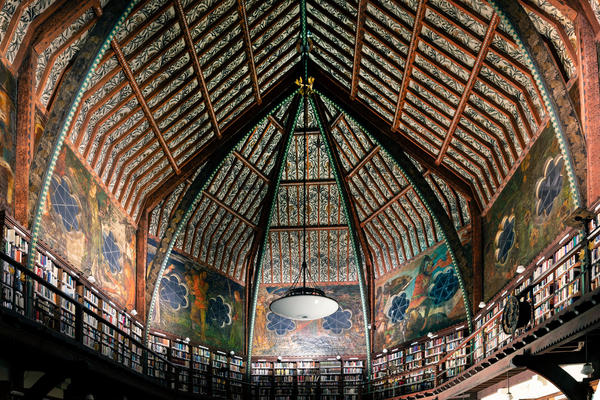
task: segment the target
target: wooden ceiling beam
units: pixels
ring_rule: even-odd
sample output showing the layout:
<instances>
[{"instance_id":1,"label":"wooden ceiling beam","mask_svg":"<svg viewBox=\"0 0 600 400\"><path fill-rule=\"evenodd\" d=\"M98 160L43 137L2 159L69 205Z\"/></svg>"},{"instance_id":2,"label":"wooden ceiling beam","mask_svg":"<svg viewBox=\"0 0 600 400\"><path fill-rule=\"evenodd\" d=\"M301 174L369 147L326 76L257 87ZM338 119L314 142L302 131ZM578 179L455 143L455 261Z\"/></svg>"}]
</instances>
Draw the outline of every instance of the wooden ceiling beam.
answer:
<instances>
[{"instance_id":1,"label":"wooden ceiling beam","mask_svg":"<svg viewBox=\"0 0 600 400\"><path fill-rule=\"evenodd\" d=\"M478 75L481 69L483 61L487 55L489 49L495 34L495 30L499 23L499 18L497 14L494 14L487 29L484 40L481 45L477 58L473 67L459 103L450 126L448 130L442 146L435 161L436 165L440 165L456 129L461 118L470 96Z\"/></svg>"},{"instance_id":2,"label":"wooden ceiling beam","mask_svg":"<svg viewBox=\"0 0 600 400\"><path fill-rule=\"evenodd\" d=\"M231 124L229 124L223 132L222 139L218 139L216 136L204 145L190 157L181 165L182 174L178 175L172 175L158 187L147 195L143 204L143 209L150 210L154 208L164 197L170 193L183 181L188 178L215 153L232 137L236 136L241 131L246 131L266 114L265 110L268 110L275 106L281 100L283 95L288 94L299 71L299 66L291 69L282 76L277 83L270 88L266 93L263 93L263 104L259 105L255 104L250 107Z\"/></svg>"},{"instance_id":3,"label":"wooden ceiling beam","mask_svg":"<svg viewBox=\"0 0 600 400\"><path fill-rule=\"evenodd\" d=\"M245 47L247 57L254 91L255 97L257 104L261 104L262 100L260 92L260 88L258 82L256 67L254 61L253 46L248 25L248 21L246 11L245 0L237 0L238 7L238 11L240 20L240 24L242 28Z\"/></svg>"},{"instance_id":4,"label":"wooden ceiling beam","mask_svg":"<svg viewBox=\"0 0 600 400\"><path fill-rule=\"evenodd\" d=\"M418 47L420 33L422 29L424 16L426 9L426 0L420 0L415 18L406 60L399 93L394 115L392 126L392 130L397 131L400 117L404 107L404 103L412 73L413 66L417 52L417 45Z\"/></svg>"},{"instance_id":5,"label":"wooden ceiling beam","mask_svg":"<svg viewBox=\"0 0 600 400\"><path fill-rule=\"evenodd\" d=\"M366 16L365 11L367 7L368 0L359 0L358 5L358 10L356 18L356 34L354 40L354 61L352 64L352 83L350 86L350 99L352 100L356 99L356 92L358 88L358 82L360 79L360 65L362 58L362 48L365 35L365 22Z\"/></svg>"},{"instance_id":6,"label":"wooden ceiling beam","mask_svg":"<svg viewBox=\"0 0 600 400\"><path fill-rule=\"evenodd\" d=\"M206 189L203 193L204 197L205 196L220 207L222 208L238 219L242 221L247 225L256 231L258 229L257 225L248 220L247 218L237 212L214 196L209 193Z\"/></svg>"},{"instance_id":7,"label":"wooden ceiling beam","mask_svg":"<svg viewBox=\"0 0 600 400\"><path fill-rule=\"evenodd\" d=\"M267 183L269 183L269 178L264 175L261 171L256 168L253 164L237 151L233 151L233 155L254 173L262 180Z\"/></svg>"},{"instance_id":8,"label":"wooden ceiling beam","mask_svg":"<svg viewBox=\"0 0 600 400\"><path fill-rule=\"evenodd\" d=\"M39 82L37 90L36 95L39 98L42 94L46 86L49 77L57 58L67 49L75 42L81 38L83 34L89 30L97 21L97 16L86 23L56 50L49 59L45 68L42 76Z\"/></svg>"},{"instance_id":9,"label":"wooden ceiling beam","mask_svg":"<svg viewBox=\"0 0 600 400\"><path fill-rule=\"evenodd\" d=\"M163 150L168 159L168 160L176 174L180 174L180 170L175 161L171 153L148 105L136 81L132 71L125 59L122 50L114 38L111 42L111 46L117 57L117 59L123 70L129 82L144 113L148 123L151 127Z\"/></svg>"},{"instance_id":10,"label":"wooden ceiling beam","mask_svg":"<svg viewBox=\"0 0 600 400\"><path fill-rule=\"evenodd\" d=\"M364 230L361 226L355 202L351 201L351 192L349 187L349 183L343 171L343 166L339 154L336 150L336 141L331 131L339 119L334 120L334 126L330 125L327 118L326 108L320 97L312 95L312 99L316 107L315 116L320 122L320 126L322 130L322 134L330 151L329 151L331 166L335 172L333 173L339 177L338 181L340 200L345 204L345 208L348 215L348 222L349 233L353 238L353 242L359 246L365 259L361 260L361 255L358 248L355 248L355 254L357 269L361 290L365 290L365 283L370 306L368 310L364 308L367 306L363 300L363 311L366 313L364 321L372 321L374 317L374 301L375 297L374 290L374 277L375 273L373 265L373 258L372 253L367 241ZM372 339L373 331L368 331L371 335L367 344L367 351L370 351L369 343ZM367 270L363 269L363 261ZM364 276L365 281L361 281Z\"/></svg>"},{"instance_id":11,"label":"wooden ceiling beam","mask_svg":"<svg viewBox=\"0 0 600 400\"><path fill-rule=\"evenodd\" d=\"M385 203L377 210L371 214L364 220L361 222L361 226L365 226L367 224L381 213L391 206L391 205L395 203L403 196L408 193L411 189L411 185L407 185ZM427 177L431 173L428 169L422 176Z\"/></svg>"},{"instance_id":12,"label":"wooden ceiling beam","mask_svg":"<svg viewBox=\"0 0 600 400\"><path fill-rule=\"evenodd\" d=\"M347 230L348 226L344 224L326 224L322 225L307 225L306 228L307 231L340 231ZM300 232L303 230L303 226L289 225L283 226L272 226L268 229L272 232Z\"/></svg>"},{"instance_id":13,"label":"wooden ceiling beam","mask_svg":"<svg viewBox=\"0 0 600 400\"><path fill-rule=\"evenodd\" d=\"M381 116L358 100L349 103L346 101L346 106L352 115L359 116L363 126L367 124L381 133L379 141L385 148L399 146L425 167L430 169L447 182L452 187L462 194L467 200L475 197L479 207L482 207L477 196L471 182L466 181L464 178L444 165L436 165L434 157L422 149L401 132L401 134L392 134L388 121L383 120ZM333 100L343 105L345 100L349 97L346 89L330 79L329 75L322 70L319 66L311 62L310 69L315 77L317 85L326 89L328 95L333 96Z\"/></svg>"},{"instance_id":14,"label":"wooden ceiling beam","mask_svg":"<svg viewBox=\"0 0 600 400\"><path fill-rule=\"evenodd\" d=\"M544 21L554 27L564 45L566 50L574 65L577 66L578 62L577 52L573 46L569 37L562 25L556 20L556 18L540 8L529 0L518 0L519 4L536 15Z\"/></svg>"},{"instance_id":15,"label":"wooden ceiling beam","mask_svg":"<svg viewBox=\"0 0 600 400\"><path fill-rule=\"evenodd\" d=\"M192 39L191 34L183 7L180 0L173 0L180 27L184 34L184 40L193 63L194 70L204 98L206 110L208 110L212 126L218 138L221 138L221 133L213 106L211 102L208 90L200 64L193 39Z\"/></svg>"},{"instance_id":16,"label":"wooden ceiling beam","mask_svg":"<svg viewBox=\"0 0 600 400\"><path fill-rule=\"evenodd\" d=\"M299 110L301 97L296 93L286 113L286 119L284 129L285 133L281 135L279 142L276 148L277 157L269 176L271 182L260 205L260 215L257 229L253 237L249 253L247 259L245 275L246 289L246 316L252 316L251 321L254 321L254 316L256 312L256 303L257 295L260 283L262 264L267 245L266 235L268 234L270 220L276 207L280 175L285 163L287 146L292 139L296 116ZM250 355L252 346L251 339L252 327L246 326L246 347Z\"/></svg>"},{"instance_id":17,"label":"wooden ceiling beam","mask_svg":"<svg viewBox=\"0 0 600 400\"><path fill-rule=\"evenodd\" d=\"M336 183L335 179L315 179L307 181L307 185L309 186L326 185L335 185ZM279 183L281 187L291 187L302 186L304 182L301 180L283 180Z\"/></svg>"}]
</instances>

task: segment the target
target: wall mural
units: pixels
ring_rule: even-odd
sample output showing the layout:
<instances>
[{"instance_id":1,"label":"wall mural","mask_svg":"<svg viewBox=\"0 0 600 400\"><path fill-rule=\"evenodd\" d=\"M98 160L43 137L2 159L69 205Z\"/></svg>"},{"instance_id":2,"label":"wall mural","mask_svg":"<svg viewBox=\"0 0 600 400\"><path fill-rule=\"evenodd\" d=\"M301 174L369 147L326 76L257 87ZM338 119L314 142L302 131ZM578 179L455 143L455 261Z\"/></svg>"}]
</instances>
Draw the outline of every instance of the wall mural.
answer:
<instances>
[{"instance_id":1,"label":"wall mural","mask_svg":"<svg viewBox=\"0 0 600 400\"><path fill-rule=\"evenodd\" d=\"M58 159L52 179L44 212L42 217L40 235L41 240L61 252L69 262L86 276L93 275L100 289L122 306L132 309L135 304L135 229L128 221L119 208L113 205L111 200L68 146L64 146Z\"/></svg>"},{"instance_id":2,"label":"wall mural","mask_svg":"<svg viewBox=\"0 0 600 400\"><path fill-rule=\"evenodd\" d=\"M360 292L357 284L319 287L329 296L337 300L340 306L337 312L320 320L308 321L294 321L277 315L269 311L269 306L272 301L285 293L289 287L261 285L257 302L254 339L253 346L253 354L257 356L304 356L365 354L365 346L364 328L360 300Z\"/></svg>"},{"instance_id":3,"label":"wall mural","mask_svg":"<svg viewBox=\"0 0 600 400\"><path fill-rule=\"evenodd\" d=\"M560 234L564 225L561 221L573 210L574 206L565 169L565 163L552 128L548 126L540 136L484 218L483 225L484 267L484 296L486 300L494 296L514 275L517 265L527 265L549 244Z\"/></svg>"},{"instance_id":4,"label":"wall mural","mask_svg":"<svg viewBox=\"0 0 600 400\"><path fill-rule=\"evenodd\" d=\"M383 277L376 282L375 307L376 308L374 350L379 351L425 335L429 332L439 330L465 318L465 310L461 292L459 285L446 244L443 243L429 249L407 263L392 277Z\"/></svg>"},{"instance_id":5,"label":"wall mural","mask_svg":"<svg viewBox=\"0 0 600 400\"><path fill-rule=\"evenodd\" d=\"M169 258L165 272L159 288L159 300L156 306L152 324L153 328L175 334L181 337L188 337L205 345L225 350L233 350L239 353L244 353L244 321L245 317L244 304L244 287L215 271L202 266L186 257L178 253L174 250ZM157 242L149 238L147 262L148 266L153 259L156 252Z\"/></svg>"},{"instance_id":6,"label":"wall mural","mask_svg":"<svg viewBox=\"0 0 600 400\"><path fill-rule=\"evenodd\" d=\"M8 209L12 214L14 207L14 170L16 163L16 95L16 84L10 72L0 63L0 209Z\"/></svg>"}]
</instances>

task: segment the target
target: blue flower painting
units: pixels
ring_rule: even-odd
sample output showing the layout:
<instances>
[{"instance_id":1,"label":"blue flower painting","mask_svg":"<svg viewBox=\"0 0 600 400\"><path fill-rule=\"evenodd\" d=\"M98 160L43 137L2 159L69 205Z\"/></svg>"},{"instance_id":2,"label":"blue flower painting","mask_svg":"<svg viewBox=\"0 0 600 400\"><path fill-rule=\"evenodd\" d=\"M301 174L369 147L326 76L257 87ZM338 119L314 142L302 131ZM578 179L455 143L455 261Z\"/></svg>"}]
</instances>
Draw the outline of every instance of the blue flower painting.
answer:
<instances>
[{"instance_id":1,"label":"blue flower painting","mask_svg":"<svg viewBox=\"0 0 600 400\"><path fill-rule=\"evenodd\" d=\"M105 259L109 266L111 273L114 274L120 273L122 271L121 260L121 253L117 244L114 236L112 232L109 232L108 235L104 234L103 235L102 253Z\"/></svg>"},{"instance_id":2,"label":"blue flower painting","mask_svg":"<svg viewBox=\"0 0 600 400\"><path fill-rule=\"evenodd\" d=\"M51 182L50 194L53 210L60 215L63 225L68 232L79 231L80 229L77 217L80 211L79 206L71 192L68 182L66 181L64 177L60 178L54 177Z\"/></svg>"},{"instance_id":3,"label":"blue flower painting","mask_svg":"<svg viewBox=\"0 0 600 400\"><path fill-rule=\"evenodd\" d=\"M232 324L232 309L231 305L227 303L221 295L218 295L217 297L209 299L208 309L207 314L207 318L210 323L219 328L223 328L228 325Z\"/></svg>"},{"instance_id":4,"label":"blue flower painting","mask_svg":"<svg viewBox=\"0 0 600 400\"><path fill-rule=\"evenodd\" d=\"M515 222L515 216L511 215L510 217L504 217L500 225L500 228L496 236L496 259L499 263L503 264L506 260L509 252L513 246L515 242L515 232L514 228Z\"/></svg>"},{"instance_id":5,"label":"blue flower painting","mask_svg":"<svg viewBox=\"0 0 600 400\"><path fill-rule=\"evenodd\" d=\"M267 329L271 331L275 331L277 335L284 335L288 332L295 330L296 326L295 322L287 318L283 317L271 312L267 313Z\"/></svg>"},{"instance_id":6,"label":"blue flower painting","mask_svg":"<svg viewBox=\"0 0 600 400\"><path fill-rule=\"evenodd\" d=\"M562 156L558 155L555 159L551 158L546 162L544 170L544 176L538 182L536 186L536 212L538 216L549 216L553 206L555 198L559 195L562 189L563 181L562 171L564 162Z\"/></svg>"},{"instance_id":7,"label":"blue flower painting","mask_svg":"<svg viewBox=\"0 0 600 400\"><path fill-rule=\"evenodd\" d=\"M189 291L187 286L182 281L181 277L178 274L172 273L163 277L162 282L161 280L159 295L160 293L161 304L166 304L175 311L189 307L188 306L188 295Z\"/></svg>"},{"instance_id":8,"label":"blue flower painting","mask_svg":"<svg viewBox=\"0 0 600 400\"><path fill-rule=\"evenodd\" d=\"M457 291L459 287L458 279L452 267L451 267L436 275L430 288L429 295L435 305L438 305L451 299Z\"/></svg>"},{"instance_id":9,"label":"blue flower painting","mask_svg":"<svg viewBox=\"0 0 600 400\"><path fill-rule=\"evenodd\" d=\"M405 292L404 292L399 295L394 295L391 299L391 306L387 312L387 316L393 324L403 320L405 318L405 314L409 304L410 303Z\"/></svg>"},{"instance_id":10,"label":"blue flower painting","mask_svg":"<svg viewBox=\"0 0 600 400\"><path fill-rule=\"evenodd\" d=\"M325 317L323 320L323 328L332 332L336 334L341 334L345 330L349 330L352 326L352 314L351 310L344 310L339 306L337 311L329 316Z\"/></svg>"}]
</instances>

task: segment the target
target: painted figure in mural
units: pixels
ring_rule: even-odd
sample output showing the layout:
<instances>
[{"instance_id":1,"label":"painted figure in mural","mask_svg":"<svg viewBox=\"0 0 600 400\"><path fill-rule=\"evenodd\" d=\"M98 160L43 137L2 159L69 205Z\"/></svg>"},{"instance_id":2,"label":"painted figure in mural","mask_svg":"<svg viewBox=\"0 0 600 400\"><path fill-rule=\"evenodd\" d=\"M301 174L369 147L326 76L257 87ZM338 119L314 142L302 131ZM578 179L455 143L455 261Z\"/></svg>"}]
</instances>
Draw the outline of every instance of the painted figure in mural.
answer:
<instances>
[{"instance_id":1,"label":"painted figure in mural","mask_svg":"<svg viewBox=\"0 0 600 400\"><path fill-rule=\"evenodd\" d=\"M415 281L411 299L408 307L407 320L407 324L413 328L413 329L422 330L427 323L427 318L431 308L429 294L429 287L433 271L434 271L436 267L433 260L430 255L425 255L420 264L417 276L415 277Z\"/></svg>"},{"instance_id":2,"label":"painted figure in mural","mask_svg":"<svg viewBox=\"0 0 600 400\"><path fill-rule=\"evenodd\" d=\"M240 320L243 315L243 311L244 303L242 299L239 291L235 290L233 293L233 298L234 298L232 318L233 319L232 323L234 324ZM236 343L243 343L243 330L236 331L232 330L230 338L229 340L231 346ZM237 335L239 337L234 337Z\"/></svg>"},{"instance_id":3,"label":"painted figure in mural","mask_svg":"<svg viewBox=\"0 0 600 400\"><path fill-rule=\"evenodd\" d=\"M208 293L209 285L206 279L207 273L203 271L192 276L192 283L191 292L194 296L194 300L192 303L191 317L194 330L196 326L200 326L200 335L204 340L206 331L206 313L208 306L207 291Z\"/></svg>"},{"instance_id":4,"label":"painted figure in mural","mask_svg":"<svg viewBox=\"0 0 600 400\"><path fill-rule=\"evenodd\" d=\"M15 145L14 134L12 127L11 121L14 117L14 109L11 101L8 96L4 91L0 90L0 206L7 208L12 209L14 192L13 188L14 184L14 177L12 164L14 164Z\"/></svg>"}]
</instances>

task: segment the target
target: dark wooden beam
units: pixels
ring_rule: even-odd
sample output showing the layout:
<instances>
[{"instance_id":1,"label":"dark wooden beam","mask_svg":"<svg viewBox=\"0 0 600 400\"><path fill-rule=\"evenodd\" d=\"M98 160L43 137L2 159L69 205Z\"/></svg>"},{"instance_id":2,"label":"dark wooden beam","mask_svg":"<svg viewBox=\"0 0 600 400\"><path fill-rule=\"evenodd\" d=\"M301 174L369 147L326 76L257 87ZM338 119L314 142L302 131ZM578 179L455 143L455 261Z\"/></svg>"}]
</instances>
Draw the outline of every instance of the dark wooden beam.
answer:
<instances>
[{"instance_id":1,"label":"dark wooden beam","mask_svg":"<svg viewBox=\"0 0 600 400\"><path fill-rule=\"evenodd\" d=\"M451 187L464 196L466 200L475 199L479 209L483 209L476 195L472 183L465 181L463 177L443 165L435 165L435 158L423 150L403 134L394 134L391 130L389 123L359 99L348 103L348 94L344 88L332 80L330 76L317 65L309 61L309 69L315 77L315 88L324 90L324 93L339 105L343 105L345 110L364 126L370 126L369 130L378 132L378 140L385 149L396 148L400 151L405 151L425 167L447 182Z\"/></svg>"},{"instance_id":2,"label":"dark wooden beam","mask_svg":"<svg viewBox=\"0 0 600 400\"><path fill-rule=\"evenodd\" d=\"M268 226L269 220L276 206L276 198L279 187L277 180L284 165L286 157L286 150L293 136L294 126L301 98L297 94L288 108L286 119L281 137L276 149L277 157L269 176L270 183L264 198L261 203L259 221L257 225L259 228L254 235L251 245L247 260L246 275L246 313L247 319L254 320L249 316L254 316L256 304L254 300L260 285L260 274L256 272L260 268L267 245L266 235L268 234ZM247 354L251 354L251 341L250 332L251 326L247 326L247 330L245 335ZM256 264L255 268L252 267Z\"/></svg>"},{"instance_id":3,"label":"dark wooden beam","mask_svg":"<svg viewBox=\"0 0 600 400\"><path fill-rule=\"evenodd\" d=\"M146 313L145 292L146 288L145 281L147 262L148 236L149 214L148 210L141 210L136 233L136 266L135 309L141 320L145 322Z\"/></svg>"},{"instance_id":4,"label":"dark wooden beam","mask_svg":"<svg viewBox=\"0 0 600 400\"><path fill-rule=\"evenodd\" d=\"M254 230L258 229L256 225L250 221L245 217L224 203L216 197L205 191L203 194L205 196L217 205L225 210L233 216L243 222L247 225Z\"/></svg>"},{"instance_id":5,"label":"dark wooden beam","mask_svg":"<svg viewBox=\"0 0 600 400\"><path fill-rule=\"evenodd\" d=\"M169 194L181 183L188 179L205 163L224 146L226 146L232 137L236 137L242 132L244 134L267 114L274 107L288 95L290 94L293 88L294 82L300 72L299 66L296 66L283 75L280 79L263 97L263 104L259 105L255 103L251 106L232 124L227 127L222 133L222 137L211 140L208 144L204 146L184 163L180 167L182 172L178 175L172 174L160 185L146 196L142 207L147 210L151 210L165 197Z\"/></svg>"},{"instance_id":6,"label":"dark wooden beam","mask_svg":"<svg viewBox=\"0 0 600 400\"><path fill-rule=\"evenodd\" d=\"M161 147L171 166L176 174L180 174L180 170L172 155L170 150L147 103L130 67L126 60L121 48L114 38L111 42L111 46L122 69L132 89L135 94L136 98L142 109L147 121L160 144Z\"/></svg>"},{"instance_id":7,"label":"dark wooden beam","mask_svg":"<svg viewBox=\"0 0 600 400\"><path fill-rule=\"evenodd\" d=\"M520 367L525 367L537 373L545 378L553 384L570 400L585 400L590 399L593 393L590 386L587 382L577 382L572 376L559 366L556 358L541 355L533 356L525 352L524 354L515 356L512 361L515 366Z\"/></svg>"},{"instance_id":8,"label":"dark wooden beam","mask_svg":"<svg viewBox=\"0 0 600 400\"><path fill-rule=\"evenodd\" d=\"M306 228L307 231L332 231L347 230L349 226L341 224L342 225L307 225ZM304 226L298 225L286 225L284 226L271 226L270 229L271 232L281 232L302 231Z\"/></svg>"},{"instance_id":9,"label":"dark wooden beam","mask_svg":"<svg viewBox=\"0 0 600 400\"><path fill-rule=\"evenodd\" d=\"M413 66L417 52L419 40L419 36L422 29L423 21L426 9L426 0L420 0L417 11L414 18L414 22L408 53L406 60L401 84L392 125L392 128L395 132L398 128L404 106L405 99L412 73Z\"/></svg>"},{"instance_id":10,"label":"dark wooden beam","mask_svg":"<svg viewBox=\"0 0 600 400\"><path fill-rule=\"evenodd\" d=\"M413 163L406 154L404 149L392 140L379 128L364 118L364 114L351 114L371 135L387 152L394 160L402 170L408 181L415 187L415 191L420 194L422 201L428 205L433 217L436 219L440 228L444 234L448 248L454 255L455 266L460 279L471 276L470 262L466 258L462 244L453 223L440 202L422 174ZM464 292L465 307L470 315L469 304L470 300ZM469 287L466 283L461 289L468 291Z\"/></svg>"},{"instance_id":11,"label":"dark wooden beam","mask_svg":"<svg viewBox=\"0 0 600 400\"><path fill-rule=\"evenodd\" d=\"M577 18L576 29L579 51L578 78L580 101L579 108L583 131L585 135L588 152L587 163L587 207L593 206L600 198L600 157L597 156L600 152L600 93L598 89L600 85L598 61L598 49L593 27L583 15L579 14Z\"/></svg>"},{"instance_id":12,"label":"dark wooden beam","mask_svg":"<svg viewBox=\"0 0 600 400\"><path fill-rule=\"evenodd\" d=\"M217 137L221 138L221 133L213 106L210 97L203 73L191 34L184 10L180 0L173 0L174 5L177 15L180 27L184 34L184 39L191 58L193 62L193 67L205 101L205 106L208 111L212 125Z\"/></svg>"},{"instance_id":13,"label":"dark wooden beam","mask_svg":"<svg viewBox=\"0 0 600 400\"><path fill-rule=\"evenodd\" d=\"M17 129L14 202L14 214L16 219L24 226L28 226L29 222L29 184L30 168L31 162L34 156L36 105L35 97L35 75L37 67L38 55L30 51L23 64L18 76L17 85L18 89L17 94Z\"/></svg>"},{"instance_id":14,"label":"dark wooden beam","mask_svg":"<svg viewBox=\"0 0 600 400\"><path fill-rule=\"evenodd\" d=\"M483 224L481 214L474 203L471 200L468 205L471 223L472 260L472 295L471 299L472 303L472 312L474 313L478 312L478 305L483 300L485 295L483 291L484 287L483 240Z\"/></svg>"},{"instance_id":15,"label":"dark wooden beam","mask_svg":"<svg viewBox=\"0 0 600 400\"><path fill-rule=\"evenodd\" d=\"M360 80L360 66L362 58L362 50L365 30L364 25L366 17L365 11L367 6L368 0L359 0L357 15L356 30L354 49L354 56L350 96L351 100L355 100L357 93L359 80Z\"/></svg>"},{"instance_id":16,"label":"dark wooden beam","mask_svg":"<svg viewBox=\"0 0 600 400\"><path fill-rule=\"evenodd\" d=\"M553 120L552 124L557 131L557 136L564 139L565 146L561 146L568 167L572 169L575 176L571 184L574 191L573 196L577 206L585 207L587 196L587 150L584 135L581 128L581 123L560 72L543 38L537 31L525 10L516 2L512 0L494 0L495 6L500 9L513 26L516 36L520 37L526 52L532 65L530 70L536 72L540 80L539 84L534 85L547 93L545 104L549 106L548 112Z\"/></svg>"},{"instance_id":17,"label":"dark wooden beam","mask_svg":"<svg viewBox=\"0 0 600 400\"><path fill-rule=\"evenodd\" d=\"M166 258L169 244L176 239L174 235L185 213L193 206L196 195L211 181L214 172L225 158L233 151L241 139L262 120L276 107L295 91L292 79L289 85L282 86L260 106L260 111L251 107L250 118L246 119L232 130L230 134L223 136L221 140L216 140L203 151L202 150L194 157L197 164L193 170L188 164L189 172L180 174L179 178L187 179L202 164L203 168L190 185L170 220L164 235L161 239L157 252L147 271L146 278L146 292L147 316L152 312L151 306L156 289L160 286L159 273ZM159 199L172 191L182 180L169 182L172 187L171 191L161 193ZM272 104L271 109L266 107ZM296 72L295 68L290 71ZM161 187L165 187L165 183Z\"/></svg>"},{"instance_id":18,"label":"dark wooden beam","mask_svg":"<svg viewBox=\"0 0 600 400\"><path fill-rule=\"evenodd\" d=\"M453 117L452 121L448 130L442 146L438 154L436 161L436 165L440 165L445 154L449 146L470 96L482 66L495 35L495 32L500 20L497 14L494 14L487 28L486 34L480 48L466 85L463 90L462 96Z\"/></svg>"},{"instance_id":19,"label":"dark wooden beam","mask_svg":"<svg viewBox=\"0 0 600 400\"><path fill-rule=\"evenodd\" d=\"M110 0L103 9L103 14L89 32L80 49L74 57L56 92L56 96L50 109L46 126L34 152L29 178L30 189L29 193L30 203L34 205L33 212L39 217L43 211L45 200L40 198L40 194L49 183L55 167L51 162L55 158L62 147L64 137L59 136L63 129L67 129L72 117L71 113L77 105L77 93L84 83L97 55L130 3L117 0ZM31 229L33 233L37 234L39 227L37 227L34 218L34 223ZM31 252L37 244L32 239Z\"/></svg>"},{"instance_id":20,"label":"dark wooden beam","mask_svg":"<svg viewBox=\"0 0 600 400\"><path fill-rule=\"evenodd\" d=\"M254 61L253 46L250 34L247 17L245 2L244 0L238 0L238 12L240 20L240 24L242 28L243 32L243 36L246 54L247 55L251 78L255 97L257 104L261 104L262 102L255 63Z\"/></svg>"},{"instance_id":21,"label":"dark wooden beam","mask_svg":"<svg viewBox=\"0 0 600 400\"><path fill-rule=\"evenodd\" d=\"M343 165L332 132L332 128L329 124L324 104L320 97L312 95L316 108L316 114L322 128L322 133L329 149L331 160L331 166L335 173L339 178L338 184L340 197L346 208L348 215L349 234L353 237L353 241L358 244L365 258L364 261L366 267L363 271L363 262L360 252L356 252L357 275L362 275L365 279L367 287L367 295L369 310L363 310L366 314L366 321L373 321L374 315L374 277L373 258L371 250L368 244L366 236L360 221L355 203L351 200L352 196L347 178L344 173ZM371 329L369 341L372 343L374 331ZM338 123L339 119L334 119L334 124Z\"/></svg>"}]
</instances>

